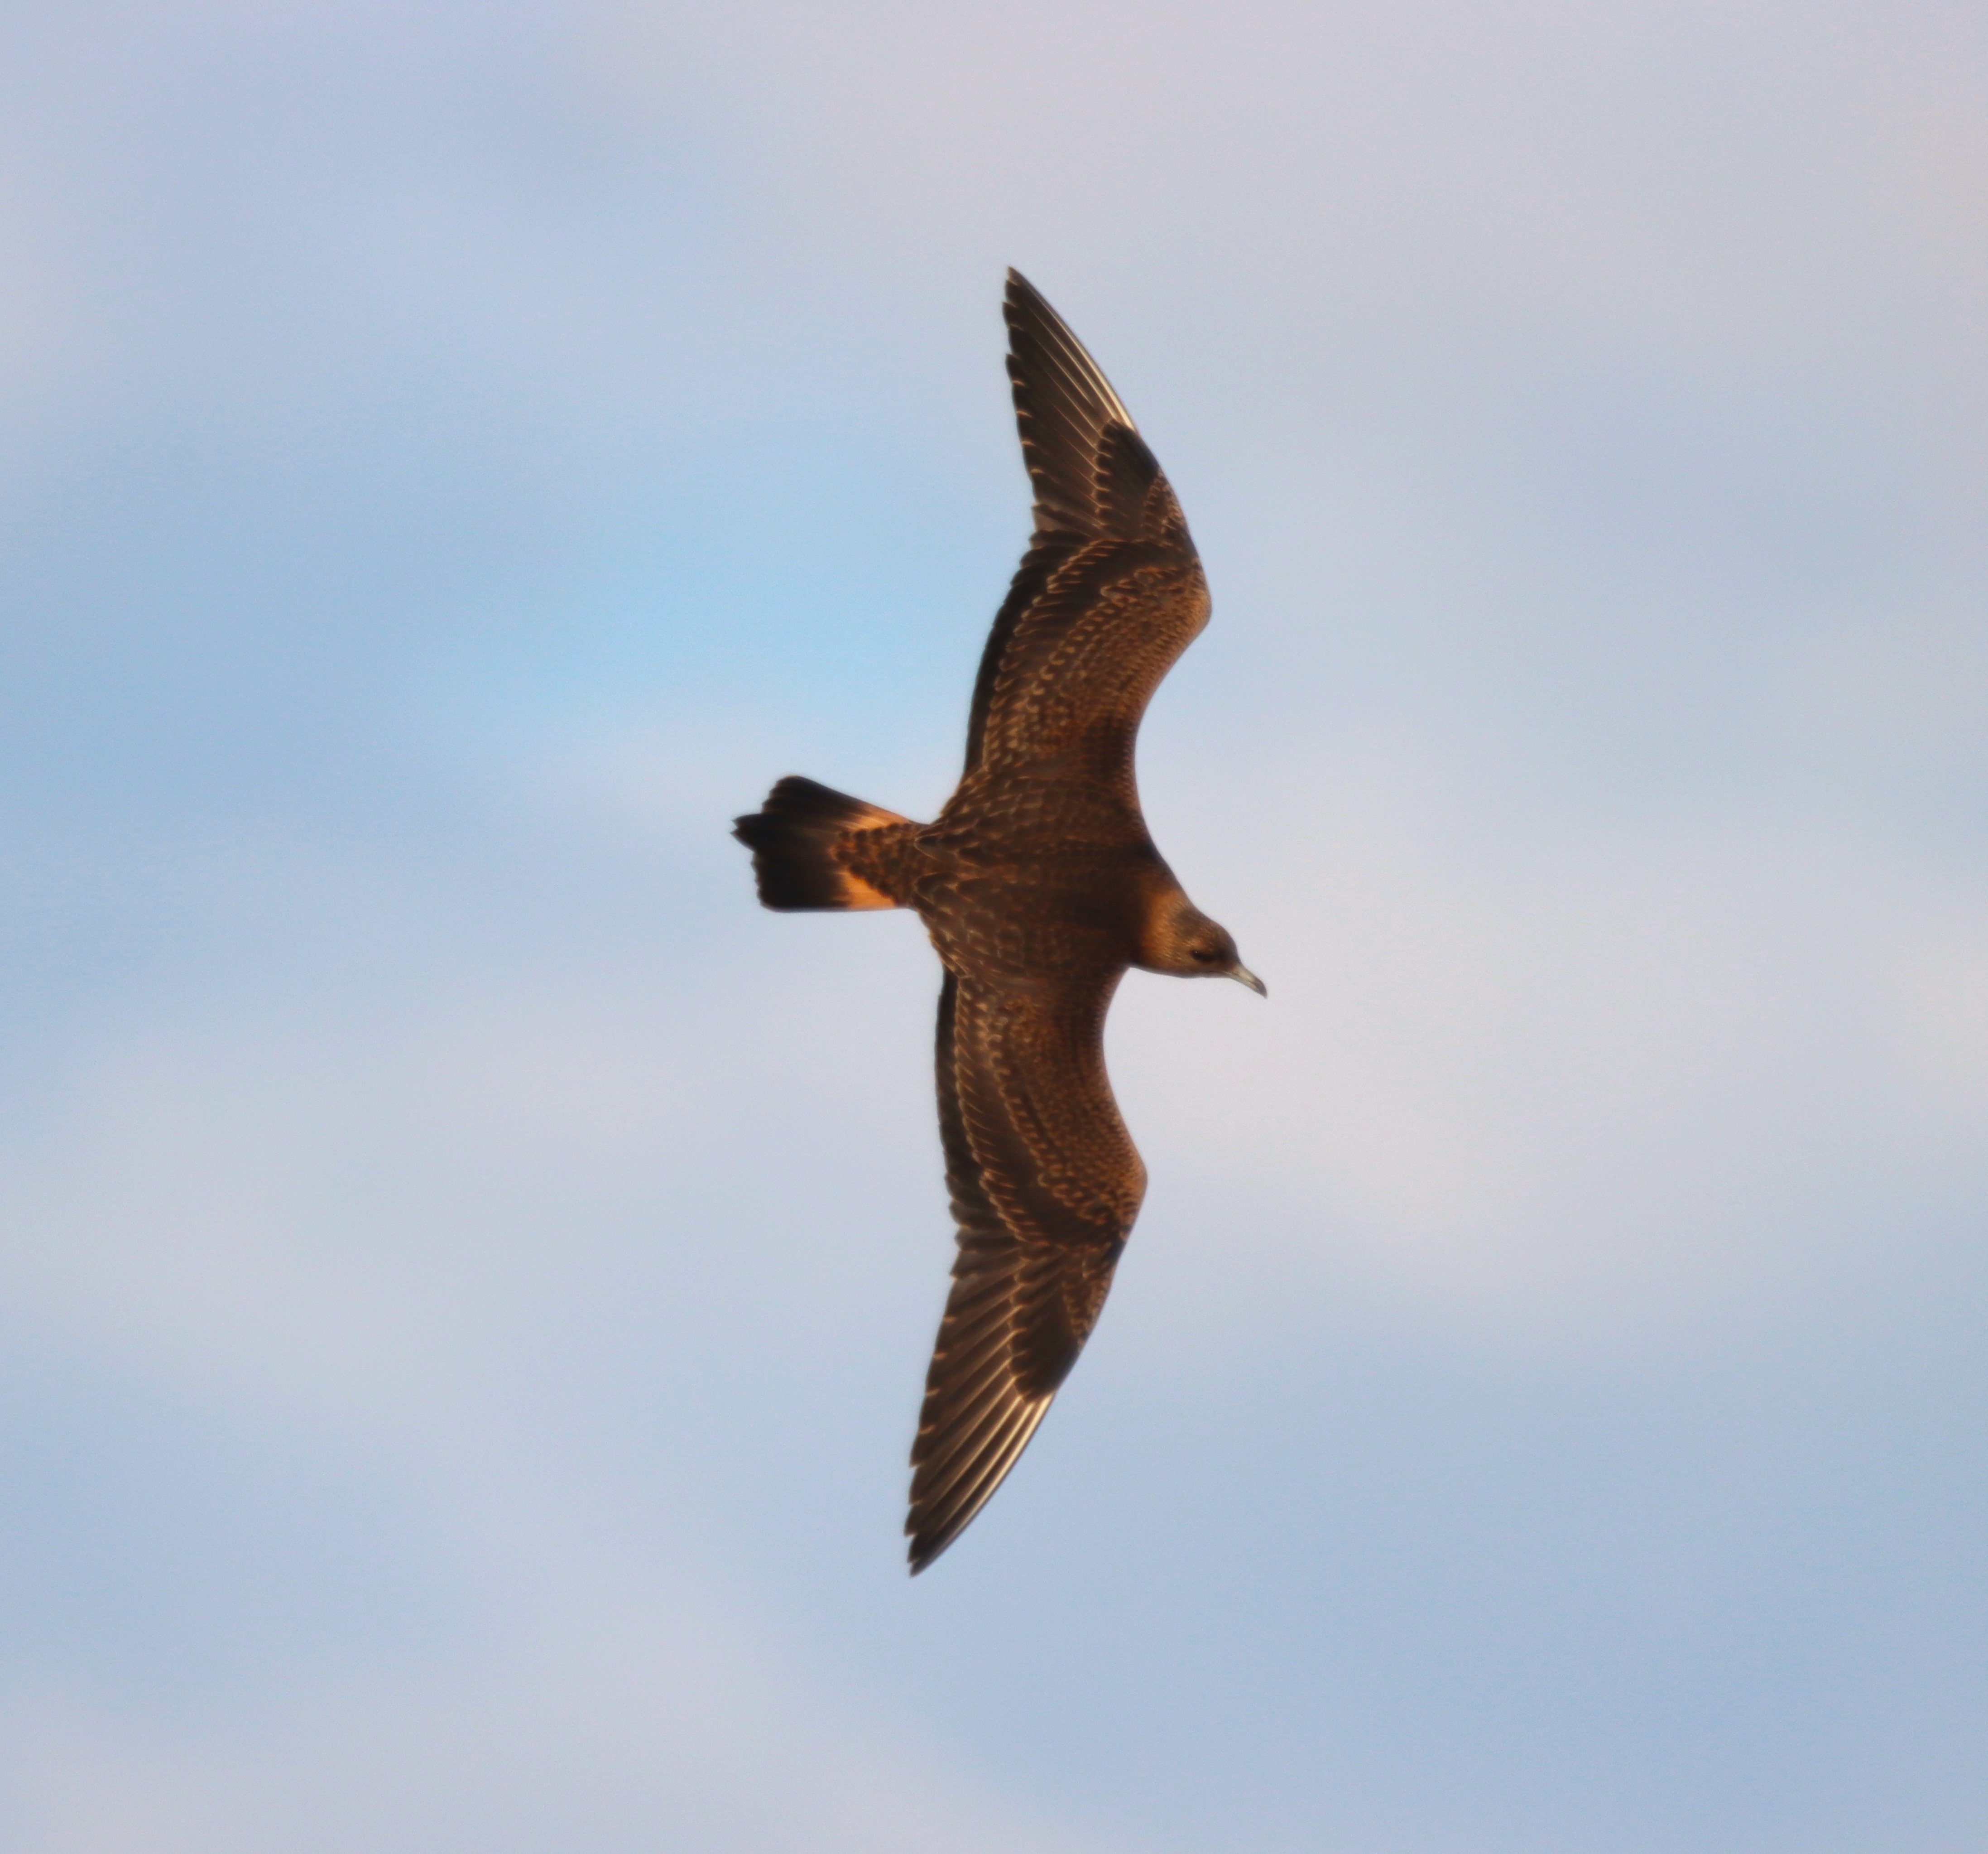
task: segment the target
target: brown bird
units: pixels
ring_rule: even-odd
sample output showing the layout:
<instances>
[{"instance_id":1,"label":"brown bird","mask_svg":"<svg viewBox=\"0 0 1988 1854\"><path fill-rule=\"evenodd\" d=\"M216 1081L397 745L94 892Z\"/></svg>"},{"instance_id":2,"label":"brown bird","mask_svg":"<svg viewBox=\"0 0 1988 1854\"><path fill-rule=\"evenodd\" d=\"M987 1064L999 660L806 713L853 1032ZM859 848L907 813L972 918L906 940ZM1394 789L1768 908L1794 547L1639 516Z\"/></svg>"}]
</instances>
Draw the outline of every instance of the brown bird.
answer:
<instances>
[{"instance_id":1,"label":"brown bird","mask_svg":"<svg viewBox=\"0 0 1988 1854\"><path fill-rule=\"evenodd\" d=\"M761 902L772 909L912 908L925 923L945 969L938 1014L936 1093L958 1249L914 1446L908 1531L912 1574L927 1567L974 1518L1018 1460L1094 1328L1144 1192L1146 1172L1117 1109L1104 1064L1103 1029L1111 999L1128 966L1184 976L1229 976L1263 993L1226 931L1195 908L1151 841L1139 804L1133 766L1136 731L1154 688L1208 619L1210 601L1199 557L1171 486L1104 374L1043 296L1011 269L1006 293L1009 373L1034 502L1034 533L987 642L972 699L963 778L935 822L923 825L796 776L783 779L734 831L752 850Z\"/></svg>"}]
</instances>

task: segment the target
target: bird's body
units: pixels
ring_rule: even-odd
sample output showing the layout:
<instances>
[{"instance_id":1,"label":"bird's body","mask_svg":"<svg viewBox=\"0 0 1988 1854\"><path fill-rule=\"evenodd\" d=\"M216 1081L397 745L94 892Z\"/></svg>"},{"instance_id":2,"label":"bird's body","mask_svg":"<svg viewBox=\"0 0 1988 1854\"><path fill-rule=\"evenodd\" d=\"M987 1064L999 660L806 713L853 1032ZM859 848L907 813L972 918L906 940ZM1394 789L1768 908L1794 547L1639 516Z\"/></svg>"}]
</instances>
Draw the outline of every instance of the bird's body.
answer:
<instances>
[{"instance_id":1,"label":"bird's body","mask_svg":"<svg viewBox=\"0 0 1988 1854\"><path fill-rule=\"evenodd\" d=\"M937 820L921 825L800 778L784 779L735 831L753 850L762 902L778 908L911 907L925 922L946 971L938 1013L937 1094L958 1249L913 1455L911 1563L920 1571L965 1528L1017 1459L1094 1325L1144 1191L1145 1172L1115 1107L1103 1061L1104 1014L1127 967L1258 982L1241 966L1229 935L1193 906L1153 844L1140 809L1133 766L1136 729L1155 687L1208 618L1209 597L1198 558L1171 488L1102 373L1033 287L1010 272L1007 300L1015 402L1036 497L1036 533L989 637L974 695L965 774Z\"/></svg>"}]
</instances>

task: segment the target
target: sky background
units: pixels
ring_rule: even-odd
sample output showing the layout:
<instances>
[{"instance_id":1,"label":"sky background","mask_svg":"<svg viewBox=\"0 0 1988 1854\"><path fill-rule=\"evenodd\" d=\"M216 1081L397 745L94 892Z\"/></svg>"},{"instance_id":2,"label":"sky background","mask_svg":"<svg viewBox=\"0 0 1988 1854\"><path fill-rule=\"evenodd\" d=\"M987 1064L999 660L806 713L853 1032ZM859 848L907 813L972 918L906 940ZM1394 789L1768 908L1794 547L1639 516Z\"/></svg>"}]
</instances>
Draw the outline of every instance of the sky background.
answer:
<instances>
[{"instance_id":1,"label":"sky background","mask_svg":"<svg viewBox=\"0 0 1988 1854\"><path fill-rule=\"evenodd\" d=\"M22 1854L1973 1854L1988 1842L1988 14L1964 4L802 5L78 4L0 15L0 1835ZM1109 1050L1152 1188L1100 1330L1014 1479L931 1575L903 1575L904 1460L951 1250L928 1073L936 966L912 918L764 914L728 821L789 770L926 816L950 789L979 647L1027 529L997 305L1006 265L1027 271L1098 354L1171 474L1205 559L1216 614L1149 715L1141 778L1158 842L1270 990L1128 979Z\"/></svg>"}]
</instances>

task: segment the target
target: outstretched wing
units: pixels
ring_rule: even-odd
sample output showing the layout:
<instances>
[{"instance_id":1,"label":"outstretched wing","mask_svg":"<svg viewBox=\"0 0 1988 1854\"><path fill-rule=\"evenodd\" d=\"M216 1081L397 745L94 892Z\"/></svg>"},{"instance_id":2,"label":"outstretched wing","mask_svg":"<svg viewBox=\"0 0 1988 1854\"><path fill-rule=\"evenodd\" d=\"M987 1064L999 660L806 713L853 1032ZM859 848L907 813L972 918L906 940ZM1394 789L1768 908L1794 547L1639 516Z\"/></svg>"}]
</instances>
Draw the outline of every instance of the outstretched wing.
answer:
<instances>
[{"instance_id":1,"label":"outstretched wing","mask_svg":"<svg viewBox=\"0 0 1988 1854\"><path fill-rule=\"evenodd\" d=\"M1082 740L1106 756L1127 751L1153 688L1206 621L1209 600L1197 555L1172 489L1110 382L1055 311L1019 272L1009 271L1005 313L1011 337L1008 363L1024 457L1035 492L1032 540L990 634L979 670L969 729L967 772L989 760L1053 755Z\"/></svg>"},{"instance_id":2,"label":"outstretched wing","mask_svg":"<svg viewBox=\"0 0 1988 1854\"><path fill-rule=\"evenodd\" d=\"M911 1460L914 1473L906 1528L914 1575L931 1563L973 1519L1019 1457L1095 1324L1144 1189L1144 1170L1117 1112L1104 1070L1101 1029L1118 974L1020 991L948 973L940 999L936 1054L939 1115L958 1244L951 1291L939 1329Z\"/></svg>"}]
</instances>

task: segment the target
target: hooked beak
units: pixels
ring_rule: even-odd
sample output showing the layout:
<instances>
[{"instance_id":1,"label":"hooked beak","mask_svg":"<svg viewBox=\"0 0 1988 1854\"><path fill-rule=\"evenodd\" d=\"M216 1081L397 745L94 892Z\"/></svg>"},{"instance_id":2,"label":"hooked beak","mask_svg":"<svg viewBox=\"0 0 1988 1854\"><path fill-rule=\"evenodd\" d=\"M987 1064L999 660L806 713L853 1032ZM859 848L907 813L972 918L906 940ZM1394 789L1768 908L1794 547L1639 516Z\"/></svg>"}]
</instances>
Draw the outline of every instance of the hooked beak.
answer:
<instances>
[{"instance_id":1,"label":"hooked beak","mask_svg":"<svg viewBox=\"0 0 1988 1854\"><path fill-rule=\"evenodd\" d=\"M1262 980L1248 969L1239 963L1229 970L1227 975L1250 989L1261 996L1267 996L1267 990Z\"/></svg>"}]
</instances>

